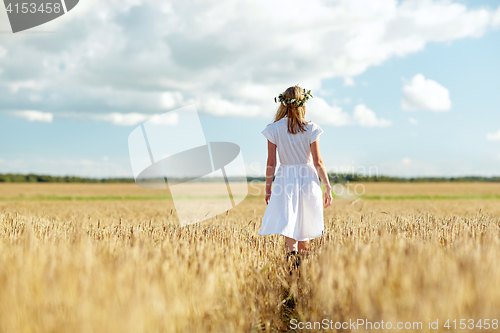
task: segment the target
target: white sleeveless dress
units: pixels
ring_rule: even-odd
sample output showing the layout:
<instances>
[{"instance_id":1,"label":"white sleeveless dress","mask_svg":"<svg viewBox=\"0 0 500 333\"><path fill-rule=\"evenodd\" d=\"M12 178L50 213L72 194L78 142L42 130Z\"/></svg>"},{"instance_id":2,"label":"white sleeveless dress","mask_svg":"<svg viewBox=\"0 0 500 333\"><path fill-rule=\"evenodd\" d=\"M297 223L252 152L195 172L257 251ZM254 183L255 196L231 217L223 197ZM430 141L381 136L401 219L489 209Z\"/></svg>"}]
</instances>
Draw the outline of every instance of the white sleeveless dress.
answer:
<instances>
[{"instance_id":1,"label":"white sleeveless dress","mask_svg":"<svg viewBox=\"0 0 500 333\"><path fill-rule=\"evenodd\" d=\"M322 192L317 172L313 164L310 148L311 143L317 140L323 131L320 126L312 122L307 125L307 130L296 134L289 133L287 127L288 117L284 118L267 126L262 132L268 140L276 145L280 163L276 173L271 195L258 235L280 234L294 239L298 241L305 241L321 236L324 228Z\"/></svg>"}]
</instances>

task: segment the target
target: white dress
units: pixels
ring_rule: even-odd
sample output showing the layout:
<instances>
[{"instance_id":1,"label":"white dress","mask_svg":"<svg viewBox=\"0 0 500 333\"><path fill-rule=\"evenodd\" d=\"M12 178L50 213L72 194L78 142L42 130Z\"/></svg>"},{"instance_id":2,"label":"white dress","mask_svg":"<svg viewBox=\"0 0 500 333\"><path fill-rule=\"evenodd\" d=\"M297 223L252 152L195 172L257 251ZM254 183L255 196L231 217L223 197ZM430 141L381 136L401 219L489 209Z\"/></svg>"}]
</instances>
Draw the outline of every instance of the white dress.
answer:
<instances>
[{"instance_id":1,"label":"white dress","mask_svg":"<svg viewBox=\"0 0 500 333\"><path fill-rule=\"evenodd\" d=\"M277 146L280 164L276 173L271 195L258 235L280 234L294 239L298 241L305 241L321 236L324 228L323 215L322 192L317 172L313 164L310 146L312 142L316 141L323 130L315 123L308 123L306 131L295 134L289 133L287 127L288 118L285 117L267 126L262 132L265 137Z\"/></svg>"}]
</instances>

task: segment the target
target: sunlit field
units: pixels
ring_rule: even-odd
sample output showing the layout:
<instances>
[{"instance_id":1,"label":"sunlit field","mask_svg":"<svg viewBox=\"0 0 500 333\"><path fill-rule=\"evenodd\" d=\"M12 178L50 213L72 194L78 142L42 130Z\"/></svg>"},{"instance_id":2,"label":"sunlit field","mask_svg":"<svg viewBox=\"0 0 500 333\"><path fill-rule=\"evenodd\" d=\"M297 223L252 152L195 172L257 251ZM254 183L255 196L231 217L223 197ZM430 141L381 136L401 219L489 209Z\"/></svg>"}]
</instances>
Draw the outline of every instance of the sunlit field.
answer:
<instances>
[{"instance_id":1,"label":"sunlit field","mask_svg":"<svg viewBox=\"0 0 500 333\"><path fill-rule=\"evenodd\" d=\"M401 322L405 332L498 331L500 314L500 184L466 183L462 184L439 183L435 184L365 184L363 197L345 196L335 199L331 207L325 210L325 235L311 242L311 250L296 270L287 262L284 241L280 236L259 237L257 233L266 207L261 183L250 186L251 195L234 209L199 224L181 227L177 222L173 203L165 193L142 189L132 184L0 184L0 332L281 332L299 330L299 324L314 331L365 332L384 329L394 331ZM429 330L429 323L437 322L439 329ZM344 324L360 321L364 323L356 327Z\"/></svg>"}]
</instances>

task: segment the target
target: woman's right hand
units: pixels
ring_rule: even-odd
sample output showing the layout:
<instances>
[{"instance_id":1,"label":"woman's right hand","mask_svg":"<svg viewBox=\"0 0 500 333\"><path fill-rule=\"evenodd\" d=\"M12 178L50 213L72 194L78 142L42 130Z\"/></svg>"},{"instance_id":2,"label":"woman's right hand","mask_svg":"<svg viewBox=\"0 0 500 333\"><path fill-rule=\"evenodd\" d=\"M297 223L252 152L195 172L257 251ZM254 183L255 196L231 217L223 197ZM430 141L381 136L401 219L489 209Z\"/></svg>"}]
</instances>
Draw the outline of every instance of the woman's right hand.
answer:
<instances>
[{"instance_id":1,"label":"woman's right hand","mask_svg":"<svg viewBox=\"0 0 500 333\"><path fill-rule=\"evenodd\" d=\"M332 197L332 189L330 185L326 185L328 186L325 186L324 199L324 208L326 208L330 206L333 198Z\"/></svg>"},{"instance_id":2,"label":"woman's right hand","mask_svg":"<svg viewBox=\"0 0 500 333\"><path fill-rule=\"evenodd\" d=\"M265 197L266 205L268 205L270 199L271 193L270 191L268 194L267 192Z\"/></svg>"}]
</instances>

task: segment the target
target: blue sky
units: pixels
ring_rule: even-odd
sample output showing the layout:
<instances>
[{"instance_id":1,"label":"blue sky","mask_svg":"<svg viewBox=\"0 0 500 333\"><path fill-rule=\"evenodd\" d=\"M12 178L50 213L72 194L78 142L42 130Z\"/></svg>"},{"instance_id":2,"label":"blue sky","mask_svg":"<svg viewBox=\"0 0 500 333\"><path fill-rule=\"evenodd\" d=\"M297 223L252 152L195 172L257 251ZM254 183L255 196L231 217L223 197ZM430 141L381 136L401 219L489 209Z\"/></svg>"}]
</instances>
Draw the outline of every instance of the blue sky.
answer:
<instances>
[{"instance_id":1,"label":"blue sky","mask_svg":"<svg viewBox=\"0 0 500 333\"><path fill-rule=\"evenodd\" d=\"M378 174L405 176L500 175L500 68L500 12L495 1L381 1L376 3L363 1L312 2L309 9L297 8L301 15L297 22L289 22L295 11L278 14L273 13L281 2L242 2L237 6L229 2L207 2L203 8L187 2L168 5L143 1L110 2L91 15L96 1L86 0L60 19L33 29L31 34L8 34L9 27L5 12L0 10L0 113L0 173L35 173L100 177L132 177L127 144L129 132L149 117L193 103L197 105L207 141L229 141L239 144L249 173L257 175L265 165L266 142L260 131L270 122L277 106L272 99L289 86L298 83L313 90L314 97L308 105L308 117L323 128L320 144L325 165L332 170L378 170Z\"/></svg>"}]
</instances>

